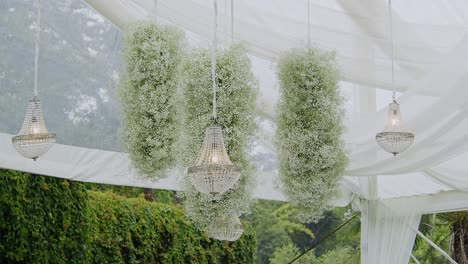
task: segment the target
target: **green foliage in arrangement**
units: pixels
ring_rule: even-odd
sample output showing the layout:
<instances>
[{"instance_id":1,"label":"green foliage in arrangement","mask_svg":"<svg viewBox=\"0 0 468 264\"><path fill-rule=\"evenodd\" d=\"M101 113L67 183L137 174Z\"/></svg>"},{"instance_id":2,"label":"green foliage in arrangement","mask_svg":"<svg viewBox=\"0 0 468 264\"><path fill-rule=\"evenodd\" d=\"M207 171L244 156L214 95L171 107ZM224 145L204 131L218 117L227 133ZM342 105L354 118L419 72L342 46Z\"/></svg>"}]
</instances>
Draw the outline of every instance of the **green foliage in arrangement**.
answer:
<instances>
[{"instance_id":1,"label":"green foliage in arrangement","mask_svg":"<svg viewBox=\"0 0 468 264\"><path fill-rule=\"evenodd\" d=\"M251 146L253 134L256 127L254 120L254 111L257 92L257 83L251 70L251 63L242 46L236 45L228 49L219 52L217 66L217 98L218 122L223 128L224 139L227 150L232 162L242 167L240 182L235 187L222 196L216 196L201 194L186 180L183 193L181 193L187 213L199 227L203 227L222 216L235 214L240 215L248 212L251 202L251 190L253 174L253 166L248 158L248 147ZM205 128L211 123L212 104L211 54L208 50L198 50L188 58L183 69L184 75L184 82L183 101L181 105L185 106L184 112L183 133L180 146L185 146L180 151L185 166L193 165L203 142Z\"/></svg>"},{"instance_id":2,"label":"green foliage in arrangement","mask_svg":"<svg viewBox=\"0 0 468 264\"><path fill-rule=\"evenodd\" d=\"M87 263L91 260L88 249L89 234L87 230L86 212L88 197L83 184L51 177L46 177L5 170L0 170L0 263Z\"/></svg>"},{"instance_id":3,"label":"green foliage in arrangement","mask_svg":"<svg viewBox=\"0 0 468 264\"><path fill-rule=\"evenodd\" d=\"M145 201L144 198L125 198L112 193L90 192L89 208L90 212L91 253L94 257L93 263L253 263L256 249L256 240L251 228L247 225L243 236L236 243L223 242L209 239L206 235L197 230L185 216L182 208L177 206Z\"/></svg>"},{"instance_id":4,"label":"green foliage in arrangement","mask_svg":"<svg viewBox=\"0 0 468 264\"><path fill-rule=\"evenodd\" d=\"M176 165L175 144L178 134L175 132L178 124L177 117L177 74L181 56L182 34L172 27L156 25L148 22L140 22L129 27L126 36L126 44L124 52L126 71L121 81L120 96L123 107L122 136L133 165L142 176L150 178L163 178L167 176L167 170Z\"/></svg>"},{"instance_id":5,"label":"green foliage in arrangement","mask_svg":"<svg viewBox=\"0 0 468 264\"><path fill-rule=\"evenodd\" d=\"M304 222L315 222L322 218L324 210L330 209L329 203L336 193L337 183L343 174L348 161L341 137L344 129L342 122L343 114L342 105L343 101L338 89L339 75L334 59L334 54L322 51L316 48L308 49L295 49L285 54L280 58L278 66L278 77L280 81L281 93L281 98L278 108L278 116L276 142L280 163L280 181L283 192L293 204L297 205L301 208L298 214L299 219Z\"/></svg>"},{"instance_id":6,"label":"green foliage in arrangement","mask_svg":"<svg viewBox=\"0 0 468 264\"><path fill-rule=\"evenodd\" d=\"M212 240L192 225L185 215L181 206L146 201L143 197L128 198L109 192L86 191L84 184L56 178L39 176L5 170L0 172L0 242L0 263L100 263L253 263L256 250L256 238L251 226L245 223L243 236L234 243Z\"/></svg>"}]
</instances>

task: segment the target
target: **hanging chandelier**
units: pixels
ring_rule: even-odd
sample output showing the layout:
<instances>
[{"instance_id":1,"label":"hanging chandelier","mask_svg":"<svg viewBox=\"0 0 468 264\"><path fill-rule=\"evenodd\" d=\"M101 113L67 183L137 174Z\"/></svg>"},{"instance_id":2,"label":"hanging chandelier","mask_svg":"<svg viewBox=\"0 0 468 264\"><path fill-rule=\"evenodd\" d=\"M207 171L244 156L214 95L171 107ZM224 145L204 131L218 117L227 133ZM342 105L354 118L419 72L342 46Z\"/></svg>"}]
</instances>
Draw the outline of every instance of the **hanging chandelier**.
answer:
<instances>
[{"instance_id":1,"label":"hanging chandelier","mask_svg":"<svg viewBox=\"0 0 468 264\"><path fill-rule=\"evenodd\" d=\"M233 242L239 239L243 233L242 225L238 216L233 215L232 217L227 217L220 221L215 222L208 226L205 230L208 236L214 239Z\"/></svg>"},{"instance_id":2,"label":"hanging chandelier","mask_svg":"<svg viewBox=\"0 0 468 264\"><path fill-rule=\"evenodd\" d=\"M187 174L191 182L200 192L208 194L223 194L235 185L240 178L240 168L231 162L226 150L224 143L221 126L217 123L216 100L216 42L217 20L217 11L216 0L214 0L214 31L213 38L212 61L212 67L211 71L212 75L213 95L213 111L212 124L206 128L203 144L198 157L194 166L188 168Z\"/></svg>"},{"instance_id":3,"label":"hanging chandelier","mask_svg":"<svg viewBox=\"0 0 468 264\"><path fill-rule=\"evenodd\" d=\"M35 160L46 153L52 146L56 138L55 134L48 132L43 117L41 104L37 97L35 97L28 102L25 119L18 135L12 138L12 142L17 152L27 158Z\"/></svg>"},{"instance_id":4,"label":"hanging chandelier","mask_svg":"<svg viewBox=\"0 0 468 264\"><path fill-rule=\"evenodd\" d=\"M34 89L35 97L28 102L25 119L18 135L12 138L12 143L18 153L27 158L35 160L46 153L52 146L56 139L56 135L48 132L44 121L41 104L37 97L38 94L37 89L38 63L39 53L40 25L41 14L40 9L41 5L39 0L38 3L37 26L35 49L35 70Z\"/></svg>"},{"instance_id":5,"label":"hanging chandelier","mask_svg":"<svg viewBox=\"0 0 468 264\"><path fill-rule=\"evenodd\" d=\"M400 106L396 100L395 84L394 77L394 61L393 38L392 13L391 6L391 0L389 0L389 7L390 29L391 43L392 75L392 84L393 92L392 96L393 102L389 104L387 121L383 132L376 134L376 140L379 146L386 151L395 155L404 151L410 147L414 140L414 134L405 131L403 124L401 115Z\"/></svg>"}]
</instances>

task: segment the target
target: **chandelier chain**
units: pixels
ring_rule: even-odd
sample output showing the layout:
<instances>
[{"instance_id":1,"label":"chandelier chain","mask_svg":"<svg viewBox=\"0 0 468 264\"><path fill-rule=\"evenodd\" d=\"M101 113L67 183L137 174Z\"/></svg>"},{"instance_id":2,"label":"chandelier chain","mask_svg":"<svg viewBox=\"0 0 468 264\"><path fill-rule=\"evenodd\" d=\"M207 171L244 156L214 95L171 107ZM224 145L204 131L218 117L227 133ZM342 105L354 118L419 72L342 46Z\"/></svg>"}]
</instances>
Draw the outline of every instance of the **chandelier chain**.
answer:
<instances>
[{"instance_id":1,"label":"chandelier chain","mask_svg":"<svg viewBox=\"0 0 468 264\"><path fill-rule=\"evenodd\" d=\"M215 120L217 119L216 104L216 59L217 53L216 55L217 43L217 0L213 0L214 6L213 34L212 55L212 67L211 71L212 75L213 95L213 119Z\"/></svg>"},{"instance_id":2,"label":"chandelier chain","mask_svg":"<svg viewBox=\"0 0 468 264\"><path fill-rule=\"evenodd\" d=\"M392 82L392 98L394 102L396 98L395 84L394 71L394 50L393 31L393 26L392 7L392 0L389 0L389 24L390 29L391 49L391 62Z\"/></svg>"},{"instance_id":3,"label":"chandelier chain","mask_svg":"<svg viewBox=\"0 0 468 264\"><path fill-rule=\"evenodd\" d=\"M158 8L157 10L158 4L158 0L154 0L155 11L154 18L154 22L157 23L157 12Z\"/></svg>"},{"instance_id":4,"label":"chandelier chain","mask_svg":"<svg viewBox=\"0 0 468 264\"><path fill-rule=\"evenodd\" d=\"M36 28L35 49L35 56L34 75L34 95L38 97L38 73L39 53L40 32L41 30L41 0L36 0L37 6L37 23Z\"/></svg>"},{"instance_id":5,"label":"chandelier chain","mask_svg":"<svg viewBox=\"0 0 468 264\"><path fill-rule=\"evenodd\" d=\"M307 47L310 48L311 44L311 34L310 17L310 0L307 0L307 11L308 27L308 38Z\"/></svg>"},{"instance_id":6,"label":"chandelier chain","mask_svg":"<svg viewBox=\"0 0 468 264\"><path fill-rule=\"evenodd\" d=\"M231 44L235 43L234 42L234 0L230 0L230 4L231 6L230 10L231 14Z\"/></svg>"}]
</instances>

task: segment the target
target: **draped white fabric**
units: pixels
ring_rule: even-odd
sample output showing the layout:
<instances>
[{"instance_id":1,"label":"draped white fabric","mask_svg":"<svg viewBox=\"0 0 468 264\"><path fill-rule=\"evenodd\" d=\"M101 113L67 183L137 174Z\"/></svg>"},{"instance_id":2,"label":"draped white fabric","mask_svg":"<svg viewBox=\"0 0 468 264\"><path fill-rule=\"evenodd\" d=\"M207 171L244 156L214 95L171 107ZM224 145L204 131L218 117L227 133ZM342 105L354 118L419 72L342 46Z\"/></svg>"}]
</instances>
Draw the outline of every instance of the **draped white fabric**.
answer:
<instances>
[{"instance_id":1,"label":"draped white fabric","mask_svg":"<svg viewBox=\"0 0 468 264\"><path fill-rule=\"evenodd\" d=\"M408 263L416 234L413 230L418 228L421 215L412 213L404 214L396 213L385 206L378 201L371 201L365 200L362 204L361 213L361 264L375 264L373 263L385 264Z\"/></svg>"},{"instance_id":2,"label":"draped white fabric","mask_svg":"<svg viewBox=\"0 0 468 264\"><path fill-rule=\"evenodd\" d=\"M468 193L462 192L446 192L436 195L427 195L380 200L363 200L355 201L361 212L361 263L366 264L374 263L385 264L400 264L408 263L418 227L422 214L464 210L468 210Z\"/></svg>"},{"instance_id":3,"label":"draped white fabric","mask_svg":"<svg viewBox=\"0 0 468 264\"><path fill-rule=\"evenodd\" d=\"M180 181L184 170L174 170L168 178L157 181L148 180L139 177L135 170L131 165L127 155L124 153L77 147L55 144L53 148L41 158L36 161L24 158L18 155L11 144L12 135L0 133L0 168L12 169L37 174L63 178L78 181L127 186L142 187L157 189L176 190L180 190ZM254 191L254 198L260 199L286 201L285 197L274 188L274 183L268 174L259 173L256 179L257 180L256 187ZM342 188L340 195L334 200L334 205L339 206L345 206L352 200L352 194L346 189Z\"/></svg>"},{"instance_id":4,"label":"draped white fabric","mask_svg":"<svg viewBox=\"0 0 468 264\"><path fill-rule=\"evenodd\" d=\"M345 139L351 151L351 162L346 175L363 176L413 173L434 167L468 150L467 122L468 113L466 109L468 90L464 88L468 69L461 54L468 54L467 26L465 16L468 12L468 7L458 0L451 3L457 10L448 9L445 1L415 1L409 6L400 1L394 1L394 21L396 68L395 77L398 91L406 91L399 99L408 129L416 134L415 144L410 150L394 158L381 151L375 143L374 135L381 130L386 117L386 108L350 123ZM390 75L387 2L382 1L312 1L311 13L312 41L320 47L335 51L343 74L343 80L360 86L388 89L390 85ZM288 49L305 45L307 34L307 1L255 1L237 0L234 6L234 39L245 42L252 54L273 60L282 52ZM88 3L120 27L134 20L154 17L155 13L169 23L175 24L202 37L208 38L211 30L210 18L212 13L210 4L201 0L160 0L156 11L153 1L147 0L87 0ZM278 98L274 82L261 86L262 95L258 113L274 121L274 105ZM230 8L220 1L220 36L230 30ZM271 147L271 141L266 139L262 142ZM452 11L460 17L456 20Z\"/></svg>"}]
</instances>

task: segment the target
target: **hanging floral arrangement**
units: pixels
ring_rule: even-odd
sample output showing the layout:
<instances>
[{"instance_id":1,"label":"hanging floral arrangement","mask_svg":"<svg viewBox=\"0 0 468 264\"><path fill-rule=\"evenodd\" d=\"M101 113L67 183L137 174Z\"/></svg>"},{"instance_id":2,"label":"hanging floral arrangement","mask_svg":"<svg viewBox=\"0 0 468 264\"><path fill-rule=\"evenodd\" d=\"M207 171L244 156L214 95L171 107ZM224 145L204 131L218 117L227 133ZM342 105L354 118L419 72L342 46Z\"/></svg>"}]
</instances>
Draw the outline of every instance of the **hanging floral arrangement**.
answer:
<instances>
[{"instance_id":1,"label":"hanging floral arrangement","mask_svg":"<svg viewBox=\"0 0 468 264\"><path fill-rule=\"evenodd\" d=\"M299 219L304 222L318 221L322 216L324 211L330 208L330 203L337 191L337 185L343 174L348 161L343 142L341 137L344 130L342 122L344 112L342 108L343 101L338 89L339 75L333 53L322 51L316 48L308 49L295 49L283 55L280 59L278 65L278 77L280 81L281 97L278 107L278 117L276 137L276 144L280 161L280 186L283 192L293 204L299 206Z\"/></svg>"},{"instance_id":2,"label":"hanging floral arrangement","mask_svg":"<svg viewBox=\"0 0 468 264\"><path fill-rule=\"evenodd\" d=\"M253 167L248 158L248 149L251 144L256 125L254 121L254 111L257 92L257 83L251 69L251 65L243 47L238 45L234 46L218 53L217 66L217 82L218 86L217 95L218 123L222 126L225 144L231 161L241 167L241 178L234 187L222 195L202 194L190 183L189 179L185 178L183 186L183 190L180 194L184 201L184 205L187 213L198 227L204 228L221 216L234 215L238 216L248 212L251 202L251 188L253 184ZM180 151L183 163L186 167L192 165L195 161L203 141L205 129L210 123L212 107L211 55L209 50L197 50L186 61L183 70L184 74L183 95L184 116Z\"/></svg>"},{"instance_id":3,"label":"hanging floral arrangement","mask_svg":"<svg viewBox=\"0 0 468 264\"><path fill-rule=\"evenodd\" d=\"M178 135L176 131L178 127L177 114L177 79L181 56L181 50L183 35L173 27L156 25L148 22L140 22L129 27L126 32L124 56L126 71L121 80L120 96L123 107L122 130L122 137L133 165L141 176L153 179L165 178L168 170L176 164L175 145Z\"/></svg>"}]
</instances>

